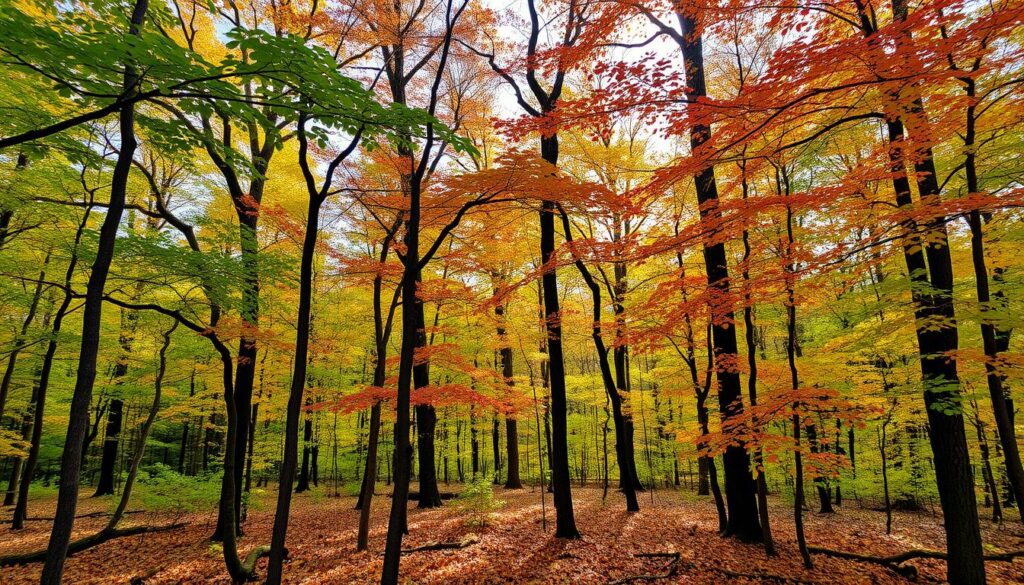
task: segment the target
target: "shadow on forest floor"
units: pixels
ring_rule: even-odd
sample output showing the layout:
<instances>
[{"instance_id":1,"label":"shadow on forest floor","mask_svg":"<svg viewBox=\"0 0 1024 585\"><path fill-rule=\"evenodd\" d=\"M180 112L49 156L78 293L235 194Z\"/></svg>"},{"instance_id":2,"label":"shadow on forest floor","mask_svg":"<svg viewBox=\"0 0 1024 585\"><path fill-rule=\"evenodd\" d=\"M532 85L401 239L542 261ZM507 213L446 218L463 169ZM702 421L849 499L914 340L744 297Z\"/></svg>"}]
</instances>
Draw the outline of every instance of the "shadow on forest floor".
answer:
<instances>
[{"instance_id":1,"label":"shadow on forest floor","mask_svg":"<svg viewBox=\"0 0 1024 585\"><path fill-rule=\"evenodd\" d=\"M468 528L464 515L449 503L440 509L420 510L410 505L406 547L463 539L468 533L479 532L480 541L463 549L416 552L402 557L402 580L411 583L605 583L640 574L662 574L665 559L635 557L638 553L679 552L680 560L675 577L647 582L705 584L779 582L828 584L909 582L884 567L815 555L815 570L804 570L796 549L789 503L772 498L770 507L779 557L767 558L762 547L719 538L713 503L683 491L659 490L642 494L640 513L626 514L622 494L612 491L602 504L600 488L573 488L574 510L583 539L568 541L553 538L554 512L550 495L546 496L547 530L542 528L540 490L528 487L522 490L496 490L504 505L484 529ZM76 584L118 584L146 574L148 585L187 583L229 583L219 548L207 540L213 529L215 513L189 514L182 529L113 540L68 560L64 581ZM379 580L389 497L374 498L370 553L355 553L357 515L352 497L331 498L315 493L297 495L292 508L288 541L291 558L284 571L287 583L372 583ZM805 514L810 545L883 556L914 548L941 549L944 541L940 517L925 513L895 513L893 535L884 535L885 515L850 502L833 515ZM0 524L0 555L46 547L50 523L37 519L17 533ZM241 543L242 552L268 542L273 518L272 493L263 495L266 502L250 514ZM983 520L984 542L995 551L1024 548L1024 530L1012 519L1000 527ZM1024 558L1012 563L988 563L989 583L1024 583ZM0 569L0 581L6 585L38 582L41 564ZM945 573L942 561L920 560L911 562L920 572L919 582L942 581ZM89 534L101 528L107 518L97 515L76 521L76 536ZM141 512L128 517L124 525L165 523L170 517ZM28 516L40 518L52 515L53 500L32 502ZM104 510L103 500L81 499L79 515Z\"/></svg>"}]
</instances>

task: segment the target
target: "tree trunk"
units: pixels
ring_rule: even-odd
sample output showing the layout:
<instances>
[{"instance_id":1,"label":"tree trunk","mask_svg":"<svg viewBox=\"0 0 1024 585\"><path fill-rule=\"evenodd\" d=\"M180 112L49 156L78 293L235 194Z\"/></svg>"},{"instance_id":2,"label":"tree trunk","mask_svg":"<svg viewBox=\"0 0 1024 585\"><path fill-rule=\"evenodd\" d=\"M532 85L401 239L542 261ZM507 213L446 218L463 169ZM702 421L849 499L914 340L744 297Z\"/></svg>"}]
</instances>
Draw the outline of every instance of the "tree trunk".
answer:
<instances>
[{"instance_id":1,"label":"tree trunk","mask_svg":"<svg viewBox=\"0 0 1024 585\"><path fill-rule=\"evenodd\" d=\"M1006 310L1005 303L992 301L984 243L983 218L979 209L970 210L968 217L971 234L971 250L976 289L976 295L982 315L981 322L981 331L985 356L986 379L992 404L997 433L1003 450L1006 475L1016 501L1024 503L1024 473L1007 397L1010 393L1004 386L1004 378L997 370L995 364L1001 352L999 337L1009 338L1009 331L997 331L998 313L995 319L988 319L986 314ZM973 77L967 76L962 80L966 85L966 94L971 101L967 105L966 127L964 135L966 188L969 194L978 193L980 189L976 163L975 136L975 106L976 83ZM1024 506L1018 506L1018 513L1024 522Z\"/></svg>"},{"instance_id":2,"label":"tree trunk","mask_svg":"<svg viewBox=\"0 0 1024 585\"><path fill-rule=\"evenodd\" d=\"M313 420L307 415L304 422L303 441L303 451L302 462L295 491L297 493L301 493L310 489L310 464ZM291 490L291 485L286 487ZM284 485L280 489L286 489Z\"/></svg>"},{"instance_id":3,"label":"tree trunk","mask_svg":"<svg viewBox=\"0 0 1024 585\"><path fill-rule=\"evenodd\" d=\"M18 357L20 352L26 343L26 336L35 316L42 296L43 286L46 276L46 270L52 253L48 251L44 259L33 294L28 311L22 323L19 334L15 339L14 346L8 353L8 358L5 370L0 385L0 421L2 421Z\"/></svg>"},{"instance_id":4,"label":"tree trunk","mask_svg":"<svg viewBox=\"0 0 1024 585\"><path fill-rule=\"evenodd\" d=\"M540 211L540 241L541 262L545 268L542 278L542 285L547 331L548 368L551 388L552 447L552 482L556 512L556 527L555 536L559 538L580 538L575 522L572 500L568 454L567 404L561 326L560 303L555 268L552 264L555 252L555 231L554 222L555 206L552 201L545 200ZM553 165L558 162L558 140L556 134L541 138L542 158Z\"/></svg>"},{"instance_id":5,"label":"tree trunk","mask_svg":"<svg viewBox=\"0 0 1024 585\"><path fill-rule=\"evenodd\" d=\"M726 534L748 542L763 540L756 502L756 487L751 474L749 455L743 445L731 445L725 449L723 460L728 517ZM727 359L737 354L737 343L732 306L730 299L729 273L724 242L705 242L703 249L708 284L723 302L721 306L713 307L714 316L713 339L715 355ZM682 12L677 12L683 33L681 47L689 90L687 96L694 103L707 96L704 73L702 40L693 17ZM721 212L717 210L718 196L714 168L710 165L695 176L695 184L702 223L715 224ZM722 419L740 414L743 410L739 373L723 369L717 373L719 408ZM691 149L698 152L711 136L711 126L697 123L690 128Z\"/></svg>"},{"instance_id":6,"label":"tree trunk","mask_svg":"<svg viewBox=\"0 0 1024 585\"><path fill-rule=\"evenodd\" d=\"M599 286L586 266L581 259L575 257L575 265L591 292L592 304L592 325L591 336L595 346L603 385L610 403L616 438L615 451L620 473L620 488L626 497L627 511L640 511L635 487L639 482L625 481L630 475L631 466L635 475L635 464L630 463L633 447L626 426L627 421L623 412L622 397L613 378L608 358L608 350L604 345L601 320L601 295ZM565 211L561 210L562 225L567 241L572 242L571 226Z\"/></svg>"},{"instance_id":7,"label":"tree trunk","mask_svg":"<svg viewBox=\"0 0 1024 585\"><path fill-rule=\"evenodd\" d=\"M97 250L88 281L83 309L83 323L76 382L73 393L67 433L61 460L61 477L55 517L48 547L49 552L42 571L41 585L59 585L71 536L77 504L83 445L88 425L88 413L96 372L104 289L114 252L118 228L124 210L128 179L137 142L134 130L135 118L134 103L121 106L119 113L120 148L112 175L108 209L100 230ZM136 0L130 20L129 34L138 35L148 9L148 0ZM138 78L131 66L125 66L123 89L130 94L135 92Z\"/></svg>"},{"instance_id":8,"label":"tree trunk","mask_svg":"<svg viewBox=\"0 0 1024 585\"><path fill-rule=\"evenodd\" d=\"M357 131L349 145L331 161L322 185L318 190L307 156L308 146L305 127L307 121L304 114L299 117L297 136L299 140L299 163L306 183L308 198L307 216L300 263L298 310L296 320L296 341L292 375L287 406L283 456L280 470L278 496L273 526L266 580L266 585L277 585L281 583L292 491L297 464L298 430L309 361L314 259L319 231L319 216L322 205L327 198L335 169L354 149L361 137L361 131ZM311 438L311 421L307 419L306 438ZM237 412L248 415L248 408Z\"/></svg>"}]
</instances>

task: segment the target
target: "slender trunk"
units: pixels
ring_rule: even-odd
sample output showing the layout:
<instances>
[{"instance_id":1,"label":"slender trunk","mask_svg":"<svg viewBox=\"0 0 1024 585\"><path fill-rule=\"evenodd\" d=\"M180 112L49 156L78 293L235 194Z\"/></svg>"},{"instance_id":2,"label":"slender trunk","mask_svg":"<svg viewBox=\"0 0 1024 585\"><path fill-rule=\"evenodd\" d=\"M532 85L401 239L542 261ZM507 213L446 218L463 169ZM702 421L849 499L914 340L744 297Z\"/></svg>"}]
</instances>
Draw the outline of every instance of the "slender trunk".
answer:
<instances>
[{"instance_id":1,"label":"slender trunk","mask_svg":"<svg viewBox=\"0 0 1024 585\"><path fill-rule=\"evenodd\" d=\"M879 433L879 448L881 459L881 468L883 484L883 490L884 504L886 516L886 534L889 535L892 531L892 507L889 489L888 472L887 441L887 433L888 419L882 423Z\"/></svg>"},{"instance_id":2,"label":"slender trunk","mask_svg":"<svg viewBox=\"0 0 1024 585\"><path fill-rule=\"evenodd\" d=\"M982 585L986 580L973 479L961 404L960 385L955 356L959 343L953 303L953 274L945 217L937 214L921 224L913 220L906 221L903 253L911 282L911 291L915 306L916 331L924 389L923 396L928 418L928 431L946 534L947 562L947 578L954 585ZM910 137L900 116L894 114L886 122L889 140L889 155L896 205L907 212L916 207L905 171L908 157L913 158L922 207L926 209L939 203L940 192L932 150L926 146L918 152L905 152L906 139ZM872 40L875 30L864 3L857 0L856 4L865 37ZM893 0L892 7L894 20L905 21L909 13L905 0ZM910 120L924 117L924 107L920 97L912 100Z\"/></svg>"},{"instance_id":3,"label":"slender trunk","mask_svg":"<svg viewBox=\"0 0 1024 585\"><path fill-rule=\"evenodd\" d=\"M363 551L368 550L368 543L369 523L377 471L377 455L380 430L381 408L380 402L376 402L371 408L370 421L370 436L367 453L366 468L361 496L362 503L358 528L357 543L357 551Z\"/></svg>"},{"instance_id":4,"label":"slender trunk","mask_svg":"<svg viewBox=\"0 0 1024 585\"><path fill-rule=\"evenodd\" d=\"M46 271L52 253L48 251L44 259L34 290L28 311L22 323L19 333L14 342L14 346L8 353L8 358L5 370L0 385L0 421L2 421L10 388L19 354L27 342L26 336L29 328L34 320L42 296L43 286L46 276Z\"/></svg>"},{"instance_id":5,"label":"slender trunk","mask_svg":"<svg viewBox=\"0 0 1024 585\"><path fill-rule=\"evenodd\" d=\"M311 417L307 414L304 421L303 440L303 451L301 468L299 469L298 480L295 489L295 494L310 490L310 466L311 462L313 422Z\"/></svg>"},{"instance_id":6,"label":"slender trunk","mask_svg":"<svg viewBox=\"0 0 1024 585\"><path fill-rule=\"evenodd\" d=\"M616 262L613 267L613 310L615 317L615 334L616 342L612 351L615 368L615 388L622 397L622 405L626 408L621 408L623 434L617 436L617 444L621 442L620 473L620 489L625 491L627 486L635 491L643 491L643 486L639 479L635 460L634 437L634 423L630 407L629 393L631 389L629 374L629 347L622 342L625 325L624 310L624 299L627 287L627 268L624 262ZM616 215L613 239L617 241L621 238L620 220Z\"/></svg>"},{"instance_id":7,"label":"slender trunk","mask_svg":"<svg viewBox=\"0 0 1024 585\"><path fill-rule=\"evenodd\" d=\"M495 413L492 417L492 430L491 434L492 438L492 455L494 463L494 484L500 484L501 467L500 432L500 426L497 414Z\"/></svg>"},{"instance_id":8,"label":"slender trunk","mask_svg":"<svg viewBox=\"0 0 1024 585\"><path fill-rule=\"evenodd\" d=\"M1004 386L1004 379L995 366L1001 352L998 339L1001 334L1008 338L1008 332L997 331L998 315L993 319L988 318L988 314L997 313L1004 308L1000 302L992 303L984 242L983 218L979 209L970 210L968 218L971 234L971 251L975 280L976 295L982 315L981 331L985 356L986 378L999 440L1002 447L1007 478L1017 502L1024 502L1024 471L1007 398L1009 392ZM969 194L978 193L980 189L976 163L975 144L975 79L968 76L963 80L966 85L966 94L970 100L967 108L966 129L964 134L966 187ZM1024 506L1018 506L1018 513L1024 522Z\"/></svg>"},{"instance_id":9,"label":"slender trunk","mask_svg":"<svg viewBox=\"0 0 1024 585\"><path fill-rule=\"evenodd\" d=\"M797 342L795 284L795 262L793 258L793 248L794 242L792 209L787 201L786 210L786 231L787 237L784 248L785 260L784 268L786 293L787 337L786 349L791 381L791 389L795 392L801 387L796 363L797 351ZM795 484L794 511L795 529L800 552L805 567L809 569L814 568L808 550L803 526L804 488L801 436L803 425L801 410L802 406L798 400L793 402L792 426L794 442ZM813 432L813 424L808 430L810 439Z\"/></svg>"},{"instance_id":10,"label":"slender trunk","mask_svg":"<svg viewBox=\"0 0 1024 585\"><path fill-rule=\"evenodd\" d=\"M750 276L751 248L748 228L744 227L742 234L743 250L742 273L744 303L743 307L745 340L747 353L748 375L748 395L752 409L757 404L757 383L758 377L754 317L754 308L750 288ZM776 552L771 528L767 502L767 485L763 460L763 451L759 444L753 455L753 463L757 472L756 482L759 519L762 530L766 555L775 556ZM746 158L741 165L741 191L744 202L748 199L749 189L746 172Z\"/></svg>"},{"instance_id":11,"label":"slender trunk","mask_svg":"<svg viewBox=\"0 0 1024 585\"><path fill-rule=\"evenodd\" d=\"M385 555L381 579L381 585L395 585L398 581L399 564L402 538L406 522L412 450L410 442L410 402L413 379L413 371L417 332L417 324L420 320L416 310L416 303L410 301L416 298L416 276L420 259L419 246L420 194L419 183L414 183L409 193L410 202L409 216L406 222L404 270L402 285L402 337L397 385L396 420L394 427L394 450L393 463L394 486L386 540Z\"/></svg>"},{"instance_id":12,"label":"slender trunk","mask_svg":"<svg viewBox=\"0 0 1024 585\"><path fill-rule=\"evenodd\" d=\"M280 585L282 577L282 567L286 551L285 546L292 494L297 464L298 430L309 361L314 258L319 231L319 216L332 176L326 177L323 189L316 189L307 161L307 144L304 125L306 121L304 117L299 120L299 161L306 179L309 202L300 263L298 308L296 322L296 340L292 375L287 406L283 453L279 478L278 497L273 526L266 581L266 585ZM307 438L311 430L311 421L307 420ZM331 172L344 156L332 163ZM247 405L244 411L239 408L239 413L249 413Z\"/></svg>"},{"instance_id":13,"label":"slender trunk","mask_svg":"<svg viewBox=\"0 0 1024 585\"><path fill-rule=\"evenodd\" d=\"M143 458L146 443L159 410L162 396L162 385L166 370L167 361L166 354L170 344L172 334L178 325L177 320L167 331L162 334L163 342L158 353L158 366L154 383L154 394L150 409L140 431L135 451L131 460L120 500L105 529L109 531L114 530L126 511L131 495L138 470Z\"/></svg>"},{"instance_id":14,"label":"slender trunk","mask_svg":"<svg viewBox=\"0 0 1024 585\"><path fill-rule=\"evenodd\" d=\"M106 216L100 230L98 246L88 281L83 311L83 323L76 382L73 393L68 426L61 462L60 485L55 517L48 547L49 553L43 567L41 578L41 585L59 585L71 536L77 504L83 444L88 424L88 413L96 372L104 289L114 252L118 228L124 210L128 179L137 142L134 130L135 118L134 105L130 103L122 106L119 112L120 147L111 180L110 198ZM136 0L130 20L129 33L137 36L148 9L148 0ZM135 93L138 78L131 66L125 66L123 88L127 94Z\"/></svg>"},{"instance_id":15,"label":"slender trunk","mask_svg":"<svg viewBox=\"0 0 1024 585\"><path fill-rule=\"evenodd\" d=\"M990 452L987 435L984 428L984 424L977 412L977 405L975 401L973 405L974 409L974 424L979 445L979 449L982 460L982 479L987 493L992 503L992 518L993 522L1001 523L1003 519L1001 500L999 496L990 459Z\"/></svg>"},{"instance_id":16,"label":"slender trunk","mask_svg":"<svg viewBox=\"0 0 1024 585\"><path fill-rule=\"evenodd\" d=\"M592 324L591 335L597 355L603 384L611 406L616 439L615 450L620 473L620 488L626 497L627 511L640 511L636 491L637 482L625 481L631 474L630 456L633 452L632 444L627 431L627 420L623 412L622 396L613 377L608 358L608 352L603 339L601 319L602 308L600 288L587 267L580 258L575 258L575 265L591 292L592 304ZM562 226L568 242L572 243L571 225L565 212L561 211ZM624 359L622 366L617 365L617 372L624 372Z\"/></svg>"}]
</instances>

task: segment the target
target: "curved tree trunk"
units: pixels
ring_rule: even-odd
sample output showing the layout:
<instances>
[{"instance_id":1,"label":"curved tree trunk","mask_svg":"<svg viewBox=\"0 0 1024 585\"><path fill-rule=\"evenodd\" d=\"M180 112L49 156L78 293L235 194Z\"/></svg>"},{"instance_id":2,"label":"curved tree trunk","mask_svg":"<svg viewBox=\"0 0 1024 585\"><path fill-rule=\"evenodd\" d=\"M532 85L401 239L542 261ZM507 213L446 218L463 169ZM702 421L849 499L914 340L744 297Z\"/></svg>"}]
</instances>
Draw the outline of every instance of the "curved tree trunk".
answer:
<instances>
[{"instance_id":1,"label":"curved tree trunk","mask_svg":"<svg viewBox=\"0 0 1024 585\"><path fill-rule=\"evenodd\" d=\"M100 230L97 252L90 273L83 310L83 326L76 381L73 393L68 428L61 461L61 474L56 512L48 548L49 554L42 570L41 585L59 585L62 579L64 563L70 541L77 504L83 444L88 424L88 413L96 372L104 289L114 252L118 229L124 208L128 179L137 142L134 130L135 119L134 104L128 104L121 107L119 114L120 147L111 180L110 198L106 216ZM130 20L129 34L138 35L148 9L148 0L136 0ZM130 66L125 66L123 89L130 95L136 91L137 74Z\"/></svg>"}]
</instances>

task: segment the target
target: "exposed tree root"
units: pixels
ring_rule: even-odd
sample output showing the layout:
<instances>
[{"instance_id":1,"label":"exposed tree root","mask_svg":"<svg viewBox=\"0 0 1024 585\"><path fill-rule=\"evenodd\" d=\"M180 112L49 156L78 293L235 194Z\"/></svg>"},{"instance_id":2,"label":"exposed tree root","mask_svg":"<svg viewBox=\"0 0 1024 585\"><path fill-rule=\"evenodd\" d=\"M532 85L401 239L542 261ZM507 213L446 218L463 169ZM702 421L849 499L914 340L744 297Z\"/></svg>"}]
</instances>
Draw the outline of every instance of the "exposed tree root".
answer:
<instances>
[{"instance_id":1,"label":"exposed tree root","mask_svg":"<svg viewBox=\"0 0 1024 585\"><path fill-rule=\"evenodd\" d=\"M421 546L402 550L401 553L406 554L422 551L451 550L463 549L479 542L479 537L472 534L467 536L460 541L456 542L430 542Z\"/></svg>"},{"instance_id":2,"label":"exposed tree root","mask_svg":"<svg viewBox=\"0 0 1024 585\"><path fill-rule=\"evenodd\" d=\"M70 542L67 557L117 538L147 533L171 530L185 525L181 523L172 523L172 524L154 527L145 525L126 528L103 529L99 533ZM43 561L49 554L47 550L9 555L0 558L0 566L17 565Z\"/></svg>"},{"instance_id":3,"label":"exposed tree root","mask_svg":"<svg viewBox=\"0 0 1024 585\"><path fill-rule=\"evenodd\" d=\"M680 553L676 552L657 552L653 553L637 553L633 555L634 557L649 558L667 558L672 560L663 569L664 572L659 574L646 574L636 575L613 581L611 585L624 585L639 581L649 581L663 579L672 577L676 575L678 571L681 559Z\"/></svg>"},{"instance_id":4,"label":"exposed tree root","mask_svg":"<svg viewBox=\"0 0 1024 585\"><path fill-rule=\"evenodd\" d=\"M944 560L948 557L945 552L921 549L913 549L890 556L875 556L843 551L839 551L820 547L808 547L809 552L839 558L881 565L901 575L914 579L917 575L916 568L902 564L914 559L937 559ZM1024 550L1018 550L1001 553L986 554L982 557L987 561L999 561L1012 562L1015 558L1024 557Z\"/></svg>"}]
</instances>

